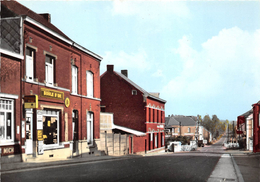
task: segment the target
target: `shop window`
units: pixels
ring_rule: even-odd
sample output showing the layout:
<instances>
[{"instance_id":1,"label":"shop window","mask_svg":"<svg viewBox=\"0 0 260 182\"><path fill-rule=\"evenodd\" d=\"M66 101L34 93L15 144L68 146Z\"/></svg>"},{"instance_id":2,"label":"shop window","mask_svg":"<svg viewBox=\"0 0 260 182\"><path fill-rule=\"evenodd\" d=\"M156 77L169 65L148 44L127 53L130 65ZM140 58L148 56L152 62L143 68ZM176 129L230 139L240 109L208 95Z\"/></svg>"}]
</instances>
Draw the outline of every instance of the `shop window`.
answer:
<instances>
[{"instance_id":1,"label":"shop window","mask_svg":"<svg viewBox=\"0 0 260 182\"><path fill-rule=\"evenodd\" d=\"M54 61L55 61L54 57L52 57L46 54L45 61L45 80L47 85L49 85L53 86L54 82Z\"/></svg>"},{"instance_id":2,"label":"shop window","mask_svg":"<svg viewBox=\"0 0 260 182\"><path fill-rule=\"evenodd\" d=\"M14 121L13 120L13 100L4 99L0 99L0 141L1 143L7 141L13 141L14 126L13 125Z\"/></svg>"},{"instance_id":3,"label":"shop window","mask_svg":"<svg viewBox=\"0 0 260 182\"><path fill-rule=\"evenodd\" d=\"M43 115L43 132L44 144L47 145L59 144L59 112L46 110L46 114Z\"/></svg>"},{"instance_id":4,"label":"shop window","mask_svg":"<svg viewBox=\"0 0 260 182\"><path fill-rule=\"evenodd\" d=\"M34 77L34 63L35 51L32 49L27 47L26 50L26 64L25 62L26 68L26 80L33 81Z\"/></svg>"},{"instance_id":5,"label":"shop window","mask_svg":"<svg viewBox=\"0 0 260 182\"><path fill-rule=\"evenodd\" d=\"M78 79L78 75L77 77L78 73L78 68L76 66L72 66L72 93L77 94L77 89L78 83L77 85Z\"/></svg>"},{"instance_id":6,"label":"shop window","mask_svg":"<svg viewBox=\"0 0 260 182\"><path fill-rule=\"evenodd\" d=\"M87 86L87 96L89 97L93 97L93 87L94 89L93 80L93 73L91 71L87 71L86 73L86 77L87 83L86 82Z\"/></svg>"},{"instance_id":7,"label":"shop window","mask_svg":"<svg viewBox=\"0 0 260 182\"><path fill-rule=\"evenodd\" d=\"M92 112L88 112L87 115L87 141L89 145L93 145L93 141L94 137L92 136L94 136L93 129L93 114Z\"/></svg>"}]
</instances>

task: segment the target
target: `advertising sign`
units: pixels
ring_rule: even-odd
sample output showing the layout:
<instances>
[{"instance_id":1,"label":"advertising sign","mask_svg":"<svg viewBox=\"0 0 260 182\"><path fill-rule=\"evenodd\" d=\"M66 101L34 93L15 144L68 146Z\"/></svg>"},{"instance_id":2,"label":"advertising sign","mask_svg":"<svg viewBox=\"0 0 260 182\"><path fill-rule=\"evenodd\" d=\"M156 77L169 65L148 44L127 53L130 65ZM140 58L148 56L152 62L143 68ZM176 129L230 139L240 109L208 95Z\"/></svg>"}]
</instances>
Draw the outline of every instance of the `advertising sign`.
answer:
<instances>
[{"instance_id":1,"label":"advertising sign","mask_svg":"<svg viewBox=\"0 0 260 182\"><path fill-rule=\"evenodd\" d=\"M25 96L24 97L24 108L28 109L33 108L38 108L38 95L27 95Z\"/></svg>"}]
</instances>

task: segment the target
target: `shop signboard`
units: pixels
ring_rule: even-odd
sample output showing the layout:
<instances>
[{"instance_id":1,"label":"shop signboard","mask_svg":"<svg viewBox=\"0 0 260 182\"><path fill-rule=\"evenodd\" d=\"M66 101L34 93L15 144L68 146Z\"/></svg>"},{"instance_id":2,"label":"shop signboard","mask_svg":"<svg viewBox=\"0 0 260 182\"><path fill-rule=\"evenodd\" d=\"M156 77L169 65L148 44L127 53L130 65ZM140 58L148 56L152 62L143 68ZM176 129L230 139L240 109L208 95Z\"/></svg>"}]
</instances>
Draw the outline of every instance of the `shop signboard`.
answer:
<instances>
[{"instance_id":1,"label":"shop signboard","mask_svg":"<svg viewBox=\"0 0 260 182\"><path fill-rule=\"evenodd\" d=\"M54 99L63 100L64 100L64 92L61 92L54 90L43 88L41 88L41 97L45 97Z\"/></svg>"}]
</instances>

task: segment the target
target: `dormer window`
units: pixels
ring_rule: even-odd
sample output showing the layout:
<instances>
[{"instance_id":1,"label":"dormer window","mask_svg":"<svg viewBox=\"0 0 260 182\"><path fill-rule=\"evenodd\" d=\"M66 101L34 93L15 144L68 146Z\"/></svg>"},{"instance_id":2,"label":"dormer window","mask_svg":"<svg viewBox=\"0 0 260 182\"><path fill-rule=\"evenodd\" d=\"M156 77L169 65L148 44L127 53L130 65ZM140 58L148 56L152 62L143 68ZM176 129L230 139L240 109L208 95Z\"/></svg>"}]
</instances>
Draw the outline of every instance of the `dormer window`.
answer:
<instances>
[{"instance_id":1,"label":"dormer window","mask_svg":"<svg viewBox=\"0 0 260 182\"><path fill-rule=\"evenodd\" d=\"M137 95L137 90L132 90L132 95Z\"/></svg>"}]
</instances>

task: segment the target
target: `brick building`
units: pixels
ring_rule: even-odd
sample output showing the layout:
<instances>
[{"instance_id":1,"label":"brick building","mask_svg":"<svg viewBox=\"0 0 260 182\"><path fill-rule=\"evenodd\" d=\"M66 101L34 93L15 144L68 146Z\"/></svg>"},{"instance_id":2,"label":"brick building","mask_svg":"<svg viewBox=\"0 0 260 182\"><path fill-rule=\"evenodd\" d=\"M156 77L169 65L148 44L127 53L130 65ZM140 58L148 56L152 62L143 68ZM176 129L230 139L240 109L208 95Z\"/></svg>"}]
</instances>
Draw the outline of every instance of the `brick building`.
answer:
<instances>
[{"instance_id":1,"label":"brick building","mask_svg":"<svg viewBox=\"0 0 260 182\"><path fill-rule=\"evenodd\" d=\"M259 102L255 104L253 104L253 126L252 124L253 128L253 152L260 152L260 115L259 117L260 111L260 102Z\"/></svg>"},{"instance_id":2,"label":"brick building","mask_svg":"<svg viewBox=\"0 0 260 182\"><path fill-rule=\"evenodd\" d=\"M100 74L99 69L102 58L98 55L90 51L73 41L51 23L51 19L49 14L37 14L19 3L15 1L1 1L1 22L6 22L1 24L1 39L5 41L1 46L1 65L0 122L1 132L0 147L7 152L2 155L22 154L24 159L66 158L72 155L78 155L82 153L91 154L96 154L98 147L100 135L100 129L99 125L100 115ZM27 96L34 96L38 97L38 107L34 108L30 108L26 102L29 102ZM12 30L17 31L19 41L14 42L12 39L13 35L7 35ZM22 28L16 28L15 23L19 25ZM4 107L11 109L10 113L6 108Z\"/></svg>"},{"instance_id":3,"label":"brick building","mask_svg":"<svg viewBox=\"0 0 260 182\"><path fill-rule=\"evenodd\" d=\"M195 134L198 133L197 122L191 116L173 115L169 116L164 120L168 121L166 123L165 129L170 129L172 137L173 136L184 136L188 137L192 140L195 140Z\"/></svg>"},{"instance_id":4,"label":"brick building","mask_svg":"<svg viewBox=\"0 0 260 182\"><path fill-rule=\"evenodd\" d=\"M114 71L114 65L107 65L107 71L101 75L101 103L102 111L109 112L114 114L114 124L120 126L133 130L144 133L146 136L140 136L134 135L129 138L129 149L130 153L139 153L156 149L164 146L164 135L165 113L165 105L166 101L158 97L158 94L153 93L149 93L136 84L128 78L128 74L127 70L122 70L121 73Z\"/></svg>"}]
</instances>

